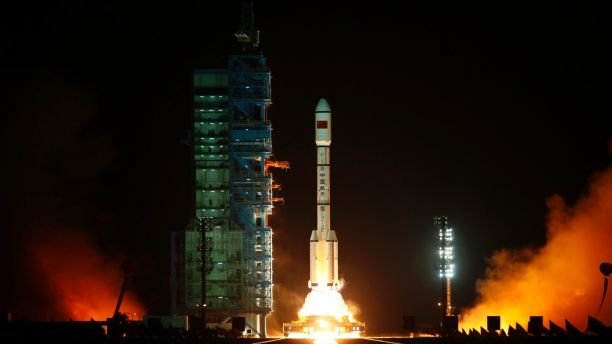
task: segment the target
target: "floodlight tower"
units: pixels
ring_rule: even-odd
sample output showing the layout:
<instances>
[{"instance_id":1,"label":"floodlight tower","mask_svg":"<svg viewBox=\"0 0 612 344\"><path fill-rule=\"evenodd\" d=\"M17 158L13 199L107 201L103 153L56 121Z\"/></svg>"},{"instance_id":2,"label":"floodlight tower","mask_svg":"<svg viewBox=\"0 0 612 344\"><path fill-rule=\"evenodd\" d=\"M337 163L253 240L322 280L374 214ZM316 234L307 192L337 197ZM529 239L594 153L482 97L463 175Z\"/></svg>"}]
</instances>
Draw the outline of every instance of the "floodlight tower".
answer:
<instances>
[{"instance_id":1,"label":"floodlight tower","mask_svg":"<svg viewBox=\"0 0 612 344\"><path fill-rule=\"evenodd\" d=\"M451 290L451 280L454 275L454 263L453 230L448 225L448 220L446 216L436 216L434 219L434 228L438 230L438 236L439 240L438 249L438 263L437 267L439 274L439 278L445 283L443 288L444 292L443 297L445 308L445 315L449 316L452 315Z\"/></svg>"}]
</instances>

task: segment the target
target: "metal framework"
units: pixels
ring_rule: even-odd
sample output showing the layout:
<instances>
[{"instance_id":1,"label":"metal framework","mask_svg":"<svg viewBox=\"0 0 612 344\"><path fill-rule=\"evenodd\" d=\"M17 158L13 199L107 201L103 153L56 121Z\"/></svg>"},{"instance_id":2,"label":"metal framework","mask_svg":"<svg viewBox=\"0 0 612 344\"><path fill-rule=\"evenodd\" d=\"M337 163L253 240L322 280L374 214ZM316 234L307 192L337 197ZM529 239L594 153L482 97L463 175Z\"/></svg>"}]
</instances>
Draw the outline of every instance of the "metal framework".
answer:
<instances>
[{"instance_id":1,"label":"metal framework","mask_svg":"<svg viewBox=\"0 0 612 344\"><path fill-rule=\"evenodd\" d=\"M265 337L265 318L271 312L273 301L272 230L268 224L268 217L272 212L273 202L282 201L280 197L273 197L272 190L279 188L268 168L273 167L288 169L289 163L271 160L272 152L271 125L267 118L268 107L271 103L270 72L265 58L259 50L259 32L255 29L252 2L244 2L242 26L233 34L241 50L229 56L226 69L203 69L194 71L194 117L195 203L194 221L183 232L174 232L172 236L172 306L174 314L188 314L205 318L207 323L223 324L233 317L244 317L247 329L253 334Z\"/></svg>"},{"instance_id":2,"label":"metal framework","mask_svg":"<svg viewBox=\"0 0 612 344\"><path fill-rule=\"evenodd\" d=\"M271 125L267 118L267 110L271 102L270 75L264 56L258 52L244 52L229 56L228 70L197 70L194 74L194 149L196 193L195 219L186 231L173 233L173 309L175 313L204 314L200 307L206 307L207 323L221 323L234 316L245 317L247 328L261 336L265 336L265 317L271 312L273 299L272 230L268 224L268 215L272 214L273 202L283 198L273 197L272 190L278 189L268 168L289 168L288 162L271 160L272 152Z\"/></svg>"}]
</instances>

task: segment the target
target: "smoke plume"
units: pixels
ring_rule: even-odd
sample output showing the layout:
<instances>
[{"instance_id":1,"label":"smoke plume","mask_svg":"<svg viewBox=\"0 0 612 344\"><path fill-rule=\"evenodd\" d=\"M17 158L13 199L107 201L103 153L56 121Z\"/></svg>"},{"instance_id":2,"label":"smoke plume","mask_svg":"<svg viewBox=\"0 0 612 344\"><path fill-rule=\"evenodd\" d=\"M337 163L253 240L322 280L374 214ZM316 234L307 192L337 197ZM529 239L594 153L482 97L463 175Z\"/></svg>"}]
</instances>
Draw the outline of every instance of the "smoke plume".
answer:
<instances>
[{"instance_id":1,"label":"smoke plume","mask_svg":"<svg viewBox=\"0 0 612 344\"><path fill-rule=\"evenodd\" d=\"M565 319L582 328L586 327L587 316L596 314L602 296L603 286L603 276L599 270L600 263L612 260L612 167L594 177L587 194L577 201L574 206L568 206L561 196L556 195L549 198L547 204L549 209L548 218L547 244L540 249L508 250L500 250L491 257L485 279L477 282L478 301L474 307L465 311L460 326L464 329L486 327L486 315L501 315L503 329L518 322L525 327L530 315L542 315L545 321L551 320L558 324L563 324ZM600 320L609 325L612 321L612 304L608 298L599 316Z\"/></svg>"},{"instance_id":2,"label":"smoke plume","mask_svg":"<svg viewBox=\"0 0 612 344\"><path fill-rule=\"evenodd\" d=\"M102 254L86 233L70 229L56 227L51 229L47 224L47 231L37 230L31 241L26 242L25 250L27 258L26 263L26 268L36 279L38 298L43 299L46 307L41 307L35 304L25 305L29 315L44 320L52 318L59 320L88 320L92 319L103 320L113 315L123 280L122 261L121 256L111 257ZM129 291L129 279L127 289L120 312L127 313L129 318L134 319L141 318L145 310L134 294Z\"/></svg>"},{"instance_id":3,"label":"smoke plume","mask_svg":"<svg viewBox=\"0 0 612 344\"><path fill-rule=\"evenodd\" d=\"M119 295L123 274L121 264L122 258L111 253L124 250L120 245L110 246L108 238L113 239L114 221L108 200L112 199L105 177L113 166L115 153L110 134L101 121L97 97L80 84L58 73L43 69L35 72L7 74L0 86L11 85L0 97L5 107L0 123L0 152L3 157L2 177L5 182L0 197L0 210L2 230L0 234L0 257L3 262L3 282L0 286L0 310L11 312L15 319L47 320L51 319L62 320L102 320L112 315ZM143 308L129 292L120 311L142 315Z\"/></svg>"},{"instance_id":4,"label":"smoke plume","mask_svg":"<svg viewBox=\"0 0 612 344\"><path fill-rule=\"evenodd\" d=\"M288 319L293 319L302 305L304 300L303 296L294 290L281 284L275 283L274 286L274 298L279 301L275 302L273 311L267 320L267 327L268 335L273 337L277 336L279 337L283 336L282 327L283 322L288 322Z\"/></svg>"}]
</instances>

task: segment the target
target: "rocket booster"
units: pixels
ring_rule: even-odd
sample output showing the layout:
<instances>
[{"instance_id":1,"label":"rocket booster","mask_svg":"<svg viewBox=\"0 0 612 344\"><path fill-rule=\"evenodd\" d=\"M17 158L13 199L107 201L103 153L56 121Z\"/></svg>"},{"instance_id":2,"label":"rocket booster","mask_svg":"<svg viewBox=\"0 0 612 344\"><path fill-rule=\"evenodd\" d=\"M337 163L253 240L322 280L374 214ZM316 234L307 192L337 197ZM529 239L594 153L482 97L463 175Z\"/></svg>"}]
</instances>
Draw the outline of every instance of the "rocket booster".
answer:
<instances>
[{"instance_id":1,"label":"rocket booster","mask_svg":"<svg viewBox=\"0 0 612 344\"><path fill-rule=\"evenodd\" d=\"M326 287L339 288L338 275L338 243L335 231L330 228L330 156L331 134L331 111L326 99L322 98L318 101L315 112L315 139L317 154L316 179L317 205L317 227L312 232L310 240L310 277L309 288Z\"/></svg>"}]
</instances>

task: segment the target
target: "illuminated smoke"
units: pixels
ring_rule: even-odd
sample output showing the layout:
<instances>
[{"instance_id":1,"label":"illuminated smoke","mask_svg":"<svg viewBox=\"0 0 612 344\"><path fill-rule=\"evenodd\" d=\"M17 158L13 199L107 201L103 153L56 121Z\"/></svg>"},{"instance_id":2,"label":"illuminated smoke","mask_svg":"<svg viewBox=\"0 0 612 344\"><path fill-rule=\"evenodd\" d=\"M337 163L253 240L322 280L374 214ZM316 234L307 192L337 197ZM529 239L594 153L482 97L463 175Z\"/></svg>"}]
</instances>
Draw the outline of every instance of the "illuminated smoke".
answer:
<instances>
[{"instance_id":1,"label":"illuminated smoke","mask_svg":"<svg viewBox=\"0 0 612 344\"><path fill-rule=\"evenodd\" d=\"M271 337L282 337L283 335L282 329L283 319L286 319L289 314L293 314L303 305L303 296L300 295L291 288L279 283L274 283L273 290L275 300L282 300L282 302L275 302L273 311L267 319L267 334ZM275 262L280 259L276 258Z\"/></svg>"},{"instance_id":2,"label":"illuminated smoke","mask_svg":"<svg viewBox=\"0 0 612 344\"><path fill-rule=\"evenodd\" d=\"M355 321L352 314L339 291L331 288L320 287L322 288L313 288L307 296L303 307L299 312L300 319L303 319L309 316L332 316L341 321L346 318L351 322Z\"/></svg>"},{"instance_id":3,"label":"illuminated smoke","mask_svg":"<svg viewBox=\"0 0 612 344\"><path fill-rule=\"evenodd\" d=\"M593 177L588 194L579 200L573 207L567 206L562 198L557 195L550 197L547 203L549 207L547 241L546 245L539 249L526 249L518 251L500 250L491 257L485 279L477 283L478 300L476 306L466 311L459 326L464 329L486 327L486 315L500 315L503 329L518 322L525 327L530 315L543 315L546 322L550 320L562 326L565 318L580 328L586 328L587 316L596 314L602 296L603 286L603 276L599 270L600 263L612 260L612 168ZM612 321L612 304L608 298L599 316L600 320L609 325Z\"/></svg>"},{"instance_id":4,"label":"illuminated smoke","mask_svg":"<svg viewBox=\"0 0 612 344\"><path fill-rule=\"evenodd\" d=\"M353 329L345 332L338 332L334 324L330 322L328 318L333 317L340 323L355 322L354 314L359 310L351 305L351 308L346 304L340 292L345 281L340 281L340 288L328 287L313 287L307 296L303 306L298 313L299 317L299 322L305 323L310 319L315 321L316 325L313 324L308 326L314 326L314 331L307 334L300 332L290 332L288 338L310 338L314 339L314 344L336 344L336 338L358 338L361 334Z\"/></svg>"},{"instance_id":5,"label":"illuminated smoke","mask_svg":"<svg viewBox=\"0 0 612 344\"><path fill-rule=\"evenodd\" d=\"M88 320L92 319L103 320L113 315L123 280L123 273L120 259L104 256L98 251L87 235L76 231L55 229L49 234L42 234L38 237L34 237L27 245L28 263L30 271L39 288L45 288L44 296L53 300L45 300L44 304L53 305L49 311L34 309L35 305L27 312L36 315L45 314L57 319ZM127 313L129 319L138 319L142 317L145 310L133 293L129 292L129 281L120 312Z\"/></svg>"}]
</instances>

